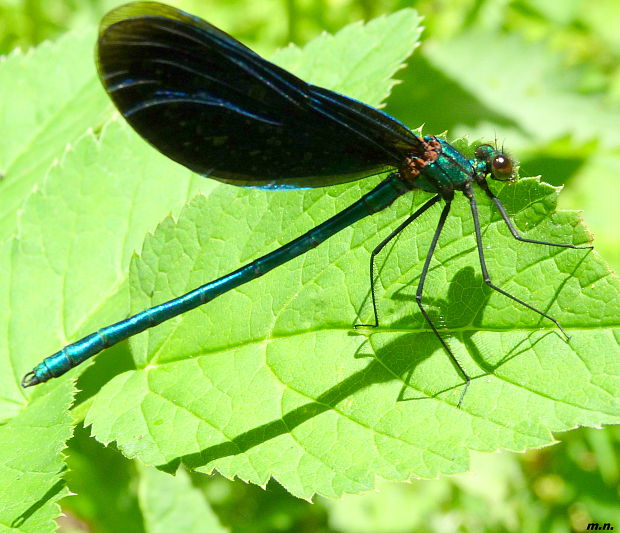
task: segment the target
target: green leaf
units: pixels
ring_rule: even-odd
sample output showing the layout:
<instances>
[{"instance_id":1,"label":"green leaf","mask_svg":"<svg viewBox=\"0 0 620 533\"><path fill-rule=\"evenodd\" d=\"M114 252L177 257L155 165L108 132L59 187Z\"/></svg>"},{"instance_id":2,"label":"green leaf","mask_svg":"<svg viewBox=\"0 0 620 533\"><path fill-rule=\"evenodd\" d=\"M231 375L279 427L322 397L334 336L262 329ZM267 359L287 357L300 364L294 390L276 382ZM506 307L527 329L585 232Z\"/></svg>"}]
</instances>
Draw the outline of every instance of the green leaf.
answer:
<instances>
[{"instance_id":1,"label":"green leaf","mask_svg":"<svg viewBox=\"0 0 620 533\"><path fill-rule=\"evenodd\" d=\"M227 531L219 522L202 493L197 489L193 487L187 473L180 469L174 476L161 472L152 467L142 469L139 490L139 498L144 517L145 530L150 533L180 531L189 533L196 532L223 533Z\"/></svg>"},{"instance_id":2,"label":"green leaf","mask_svg":"<svg viewBox=\"0 0 620 533\"><path fill-rule=\"evenodd\" d=\"M272 476L295 495L308 498L317 493L334 497L371 488L375 476L397 480L466 471L468 450L521 450L553 443L553 431L618 422L620 359L618 340L620 284L594 252L517 243L484 197L479 199L489 269L496 284L556 317L573 336L567 343L549 321L485 287L480 276L468 202L457 198L425 286L426 301L464 368L474 377L461 409L455 408L464 384L414 305L415 289L439 212L438 206L399 239L381 270L379 293L382 328L365 336L353 330L352 324L371 317L367 306L357 313L368 292L368 254L414 207L409 200L346 229L315 250L242 287L133 339L132 344L138 370L121 374L104 387L87 416L95 435L105 443L114 440L125 454L155 465L181 460L193 468L263 484ZM280 246L355 201L371 185L365 182L321 191L271 193L218 187L208 198L198 197L183 210L178 222L167 219L158 228L132 266L132 308L135 312L183 293ZM553 212L559 191L532 178L495 188L521 232L528 237L561 242L586 243L587 235L574 212ZM426 195L412 195L417 206Z\"/></svg>"},{"instance_id":3,"label":"green leaf","mask_svg":"<svg viewBox=\"0 0 620 533\"><path fill-rule=\"evenodd\" d=\"M37 184L41 184L51 163L90 128L98 127L111 112L111 104L96 80L93 53L95 30L70 33L54 43L46 43L25 54L17 51L5 58L0 58L0 131L9 132L0 144L0 192L2 199L0 206L0 240L14 233L17 221L16 212Z\"/></svg>"},{"instance_id":4,"label":"green leaf","mask_svg":"<svg viewBox=\"0 0 620 533\"><path fill-rule=\"evenodd\" d=\"M68 493L61 478L64 468L64 458L61 452L72 431L72 419L68 410L73 398L73 387L71 381L64 381L47 394L39 394L12 419L0 427L0 522L6 530L40 533L56 531L54 520L60 515L60 507L56 502Z\"/></svg>"}]
</instances>

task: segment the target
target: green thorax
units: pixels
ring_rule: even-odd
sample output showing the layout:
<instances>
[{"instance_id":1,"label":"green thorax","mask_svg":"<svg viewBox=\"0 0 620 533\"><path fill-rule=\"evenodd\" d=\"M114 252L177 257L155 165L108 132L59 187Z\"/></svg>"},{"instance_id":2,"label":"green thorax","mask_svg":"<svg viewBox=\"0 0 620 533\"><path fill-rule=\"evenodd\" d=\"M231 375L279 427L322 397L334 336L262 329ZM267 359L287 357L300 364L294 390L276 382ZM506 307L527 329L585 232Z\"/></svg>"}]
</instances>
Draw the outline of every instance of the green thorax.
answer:
<instances>
[{"instance_id":1,"label":"green thorax","mask_svg":"<svg viewBox=\"0 0 620 533\"><path fill-rule=\"evenodd\" d=\"M460 189L472 181L476 174L476 160L469 160L462 154L445 140L437 138L441 147L436 160L428 163L421 168L419 176L413 182L414 187L430 192L439 193L451 190ZM425 136L424 140L428 142L436 138L429 136Z\"/></svg>"}]
</instances>

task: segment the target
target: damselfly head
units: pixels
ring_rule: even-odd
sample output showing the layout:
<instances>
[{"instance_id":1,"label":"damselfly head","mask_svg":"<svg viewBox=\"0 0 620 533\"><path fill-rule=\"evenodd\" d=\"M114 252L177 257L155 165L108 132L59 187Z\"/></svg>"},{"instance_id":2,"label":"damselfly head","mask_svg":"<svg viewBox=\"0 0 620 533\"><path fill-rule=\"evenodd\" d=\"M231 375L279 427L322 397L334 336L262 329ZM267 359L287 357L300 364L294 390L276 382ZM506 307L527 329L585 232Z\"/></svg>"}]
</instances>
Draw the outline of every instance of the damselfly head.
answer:
<instances>
[{"instance_id":1,"label":"damselfly head","mask_svg":"<svg viewBox=\"0 0 620 533\"><path fill-rule=\"evenodd\" d=\"M496 180L503 181L514 181L516 178L516 166L514 161L505 153L489 144L482 144L476 148L474 157L485 164L485 173Z\"/></svg>"}]
</instances>

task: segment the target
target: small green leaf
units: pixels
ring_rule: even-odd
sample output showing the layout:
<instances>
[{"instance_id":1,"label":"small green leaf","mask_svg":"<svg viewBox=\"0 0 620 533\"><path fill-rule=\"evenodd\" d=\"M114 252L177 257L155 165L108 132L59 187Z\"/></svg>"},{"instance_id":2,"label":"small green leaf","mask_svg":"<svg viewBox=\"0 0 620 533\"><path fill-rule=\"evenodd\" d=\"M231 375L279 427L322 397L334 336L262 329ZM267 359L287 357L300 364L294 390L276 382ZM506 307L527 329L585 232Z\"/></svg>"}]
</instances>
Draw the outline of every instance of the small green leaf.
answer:
<instances>
[{"instance_id":1,"label":"small green leaf","mask_svg":"<svg viewBox=\"0 0 620 533\"><path fill-rule=\"evenodd\" d=\"M73 422L69 412L69 407L73 399L74 390L71 381L66 381L45 394L36 394L34 399L15 417L0 427L0 522L5 530L39 533L56 531L55 520L60 514L60 508L56 501L69 494L61 478L64 468L64 459L62 452L66 445L66 441L71 435Z\"/></svg>"}]
</instances>

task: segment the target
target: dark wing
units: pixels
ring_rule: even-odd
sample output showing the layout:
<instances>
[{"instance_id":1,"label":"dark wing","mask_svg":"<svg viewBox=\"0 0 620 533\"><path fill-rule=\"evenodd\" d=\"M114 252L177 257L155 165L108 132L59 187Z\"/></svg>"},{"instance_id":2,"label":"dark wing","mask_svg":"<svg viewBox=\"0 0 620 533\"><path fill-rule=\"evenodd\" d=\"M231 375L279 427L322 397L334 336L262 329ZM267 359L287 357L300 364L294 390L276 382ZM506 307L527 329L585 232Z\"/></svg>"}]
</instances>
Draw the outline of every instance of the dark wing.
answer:
<instances>
[{"instance_id":1,"label":"dark wing","mask_svg":"<svg viewBox=\"0 0 620 533\"><path fill-rule=\"evenodd\" d=\"M114 9L102 20L97 47L97 66L103 85L120 111L134 129L160 152L196 172L235 185L278 188L297 187L315 187L345 182L400 166L405 152L416 151L420 143L412 132L390 116L362 103L326 89L310 85L262 58L233 38L203 20L169 6L152 2L136 2Z\"/></svg>"}]
</instances>

